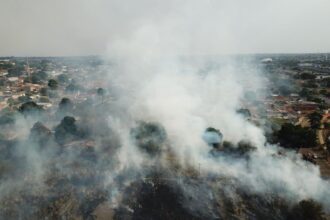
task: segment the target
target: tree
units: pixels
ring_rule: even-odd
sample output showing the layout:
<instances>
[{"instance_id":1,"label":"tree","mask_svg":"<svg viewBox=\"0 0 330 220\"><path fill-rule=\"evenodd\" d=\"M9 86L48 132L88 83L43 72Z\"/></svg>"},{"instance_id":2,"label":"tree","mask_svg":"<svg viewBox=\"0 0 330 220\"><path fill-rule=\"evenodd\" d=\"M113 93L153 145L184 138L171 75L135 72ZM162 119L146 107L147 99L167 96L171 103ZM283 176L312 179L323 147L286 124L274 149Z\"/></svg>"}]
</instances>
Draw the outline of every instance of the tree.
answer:
<instances>
[{"instance_id":1,"label":"tree","mask_svg":"<svg viewBox=\"0 0 330 220\"><path fill-rule=\"evenodd\" d=\"M281 146L289 148L311 147L313 147L316 145L316 134L314 130L308 128L304 128L300 126L296 126L290 123L286 123L282 125L280 130L274 133L274 138L275 136L276 140L280 142Z\"/></svg>"},{"instance_id":2,"label":"tree","mask_svg":"<svg viewBox=\"0 0 330 220\"><path fill-rule=\"evenodd\" d=\"M210 146L214 148L219 148L222 143L223 134L217 129L216 129L212 127L208 127L205 131L202 137L205 142Z\"/></svg>"},{"instance_id":3,"label":"tree","mask_svg":"<svg viewBox=\"0 0 330 220\"><path fill-rule=\"evenodd\" d=\"M23 103L18 109L18 111L26 117L26 116L31 115L36 115L41 113L45 110L40 106L36 104L36 103L32 101L30 101Z\"/></svg>"},{"instance_id":4,"label":"tree","mask_svg":"<svg viewBox=\"0 0 330 220\"><path fill-rule=\"evenodd\" d=\"M44 87L40 89L40 95L44 96L48 96L48 89L45 87Z\"/></svg>"},{"instance_id":5,"label":"tree","mask_svg":"<svg viewBox=\"0 0 330 220\"><path fill-rule=\"evenodd\" d=\"M55 128L55 138L56 142L62 145L77 138L78 136L78 129L75 123L76 121L74 117L66 116L62 119L62 120L60 124Z\"/></svg>"},{"instance_id":6,"label":"tree","mask_svg":"<svg viewBox=\"0 0 330 220\"><path fill-rule=\"evenodd\" d=\"M73 107L73 105L72 101L68 98L65 97L64 99L63 97L59 104L59 110L64 112L68 112L72 111Z\"/></svg>"},{"instance_id":7,"label":"tree","mask_svg":"<svg viewBox=\"0 0 330 220\"><path fill-rule=\"evenodd\" d=\"M50 101L48 97L46 96L42 96L39 98L39 102L44 103L50 103Z\"/></svg>"},{"instance_id":8,"label":"tree","mask_svg":"<svg viewBox=\"0 0 330 220\"><path fill-rule=\"evenodd\" d=\"M31 78L32 83L38 84L39 83L46 80L48 76L46 72L42 71L40 71L38 72L33 74Z\"/></svg>"},{"instance_id":9,"label":"tree","mask_svg":"<svg viewBox=\"0 0 330 220\"><path fill-rule=\"evenodd\" d=\"M138 123L137 127L133 128L130 133L132 138L133 138L134 143L143 151L147 152L151 155L155 155L159 153L160 153L162 145L163 145L167 137L167 135L164 127L161 125L157 123L151 122L143 122L143 121Z\"/></svg>"},{"instance_id":10,"label":"tree","mask_svg":"<svg viewBox=\"0 0 330 220\"><path fill-rule=\"evenodd\" d=\"M324 78L324 83L327 88L330 88L330 78L326 78L325 80Z\"/></svg>"},{"instance_id":11,"label":"tree","mask_svg":"<svg viewBox=\"0 0 330 220\"><path fill-rule=\"evenodd\" d=\"M18 101L22 103L23 102L25 102L32 101L31 97L27 95L22 95L24 96L20 96L18 97Z\"/></svg>"},{"instance_id":12,"label":"tree","mask_svg":"<svg viewBox=\"0 0 330 220\"><path fill-rule=\"evenodd\" d=\"M97 90L97 94L101 97L102 101L103 104L104 96L106 92L103 88L98 88Z\"/></svg>"},{"instance_id":13,"label":"tree","mask_svg":"<svg viewBox=\"0 0 330 220\"><path fill-rule=\"evenodd\" d=\"M50 128L49 130L45 125L44 125L40 122L36 122L33 126L30 131L30 140L34 141L34 142L39 144L40 146L41 147L45 147L43 146L48 143L52 136Z\"/></svg>"},{"instance_id":14,"label":"tree","mask_svg":"<svg viewBox=\"0 0 330 220\"><path fill-rule=\"evenodd\" d=\"M249 109L241 108L236 111L236 112L241 115L245 118L250 118L251 116L251 111L250 113Z\"/></svg>"},{"instance_id":15,"label":"tree","mask_svg":"<svg viewBox=\"0 0 330 220\"><path fill-rule=\"evenodd\" d=\"M280 94L284 96L289 96L293 91L292 87L286 84L282 85L281 84L278 88Z\"/></svg>"},{"instance_id":16,"label":"tree","mask_svg":"<svg viewBox=\"0 0 330 220\"><path fill-rule=\"evenodd\" d=\"M73 93L78 91L82 88L79 86L74 83L70 83L66 88L66 91L69 92Z\"/></svg>"},{"instance_id":17,"label":"tree","mask_svg":"<svg viewBox=\"0 0 330 220\"><path fill-rule=\"evenodd\" d=\"M322 89L318 92L322 95L327 96L328 94L327 90L326 89Z\"/></svg>"},{"instance_id":18,"label":"tree","mask_svg":"<svg viewBox=\"0 0 330 220\"><path fill-rule=\"evenodd\" d=\"M318 86L316 82L314 81L316 80L308 80L305 84L304 82L304 86L308 88L314 88L312 89L318 88Z\"/></svg>"},{"instance_id":19,"label":"tree","mask_svg":"<svg viewBox=\"0 0 330 220\"><path fill-rule=\"evenodd\" d=\"M309 90L310 89L304 88L299 92L299 95L302 97L306 97L304 98L308 97L312 97L310 96L314 94Z\"/></svg>"},{"instance_id":20,"label":"tree","mask_svg":"<svg viewBox=\"0 0 330 220\"><path fill-rule=\"evenodd\" d=\"M221 152L222 154L225 153L232 156L240 157L244 157L249 155L249 153L255 151L257 148L250 143L250 142L242 140L242 141L239 142L238 145L234 145L234 144L228 141L224 141L223 144L223 148ZM213 151L213 155L218 155L216 154L218 153L214 154L214 152Z\"/></svg>"},{"instance_id":21,"label":"tree","mask_svg":"<svg viewBox=\"0 0 330 220\"><path fill-rule=\"evenodd\" d=\"M8 77L17 77L22 75L24 70L24 65L23 65L19 63L17 63L13 68L9 69L8 70Z\"/></svg>"},{"instance_id":22,"label":"tree","mask_svg":"<svg viewBox=\"0 0 330 220\"><path fill-rule=\"evenodd\" d=\"M9 98L8 100L7 98L7 102L9 106L12 106L16 104L15 100L13 98Z\"/></svg>"},{"instance_id":23,"label":"tree","mask_svg":"<svg viewBox=\"0 0 330 220\"><path fill-rule=\"evenodd\" d=\"M300 74L300 78L304 80L311 80L316 78L316 75L314 74L309 73L305 72Z\"/></svg>"},{"instance_id":24,"label":"tree","mask_svg":"<svg viewBox=\"0 0 330 220\"><path fill-rule=\"evenodd\" d=\"M12 113L8 113L6 114L5 114L1 116L0 117L0 125L13 124L15 123L15 115Z\"/></svg>"},{"instance_id":25,"label":"tree","mask_svg":"<svg viewBox=\"0 0 330 220\"><path fill-rule=\"evenodd\" d=\"M288 218L286 219L291 220L325 220L323 209L321 205L313 200L302 200L289 211Z\"/></svg>"},{"instance_id":26,"label":"tree","mask_svg":"<svg viewBox=\"0 0 330 220\"><path fill-rule=\"evenodd\" d=\"M57 78L57 79L59 83L64 84L69 82L69 78L67 74L60 74Z\"/></svg>"},{"instance_id":27,"label":"tree","mask_svg":"<svg viewBox=\"0 0 330 220\"><path fill-rule=\"evenodd\" d=\"M57 89L58 86L58 82L56 80L52 79L51 78L48 82L48 86L53 90Z\"/></svg>"},{"instance_id":28,"label":"tree","mask_svg":"<svg viewBox=\"0 0 330 220\"><path fill-rule=\"evenodd\" d=\"M319 128L321 123L322 115L321 113L315 111L315 112L312 113L308 115L308 119L310 120L311 128L316 129L318 129Z\"/></svg>"}]
</instances>

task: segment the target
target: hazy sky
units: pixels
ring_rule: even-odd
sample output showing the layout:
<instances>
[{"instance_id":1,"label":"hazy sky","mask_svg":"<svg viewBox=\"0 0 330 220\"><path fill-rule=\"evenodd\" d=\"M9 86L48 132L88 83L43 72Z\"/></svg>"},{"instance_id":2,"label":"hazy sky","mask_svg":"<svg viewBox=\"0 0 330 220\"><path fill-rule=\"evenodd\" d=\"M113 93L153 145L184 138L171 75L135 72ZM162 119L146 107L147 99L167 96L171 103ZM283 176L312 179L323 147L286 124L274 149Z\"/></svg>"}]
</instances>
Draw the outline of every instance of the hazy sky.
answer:
<instances>
[{"instance_id":1,"label":"hazy sky","mask_svg":"<svg viewBox=\"0 0 330 220\"><path fill-rule=\"evenodd\" d=\"M114 44L129 47L132 41L140 46L139 50L152 44L152 48L159 48L160 52L165 52L185 54L211 54L244 53L318 52L330 52L330 0L184 0L133 0L129 1L121 0L0 0L0 56L17 55L49 56L60 55L80 55L103 54L112 49Z\"/></svg>"}]
</instances>

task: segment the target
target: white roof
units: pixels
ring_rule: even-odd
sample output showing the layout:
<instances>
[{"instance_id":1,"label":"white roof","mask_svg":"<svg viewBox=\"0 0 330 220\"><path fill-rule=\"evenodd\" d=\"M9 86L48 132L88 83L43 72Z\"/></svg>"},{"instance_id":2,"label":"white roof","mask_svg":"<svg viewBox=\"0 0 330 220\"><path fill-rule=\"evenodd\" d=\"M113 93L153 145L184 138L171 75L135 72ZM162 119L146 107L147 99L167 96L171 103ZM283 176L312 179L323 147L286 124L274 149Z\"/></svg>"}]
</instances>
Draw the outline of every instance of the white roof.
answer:
<instances>
[{"instance_id":1,"label":"white roof","mask_svg":"<svg viewBox=\"0 0 330 220\"><path fill-rule=\"evenodd\" d=\"M18 80L20 78L16 77L9 77L8 80L9 81L13 82Z\"/></svg>"}]
</instances>

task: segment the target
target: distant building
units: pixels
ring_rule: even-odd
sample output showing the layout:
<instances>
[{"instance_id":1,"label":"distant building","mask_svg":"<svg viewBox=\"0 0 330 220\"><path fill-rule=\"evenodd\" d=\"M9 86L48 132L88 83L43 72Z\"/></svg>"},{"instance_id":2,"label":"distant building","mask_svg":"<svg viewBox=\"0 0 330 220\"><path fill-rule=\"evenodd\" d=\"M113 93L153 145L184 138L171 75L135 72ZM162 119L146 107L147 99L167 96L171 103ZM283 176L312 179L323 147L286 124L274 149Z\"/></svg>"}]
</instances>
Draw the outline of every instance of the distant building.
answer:
<instances>
[{"instance_id":1,"label":"distant building","mask_svg":"<svg viewBox=\"0 0 330 220\"><path fill-rule=\"evenodd\" d=\"M265 58L261 60L261 63L272 63L273 61L273 59L271 58Z\"/></svg>"},{"instance_id":2,"label":"distant building","mask_svg":"<svg viewBox=\"0 0 330 220\"><path fill-rule=\"evenodd\" d=\"M298 66L301 67L311 67L314 65L311 63L299 63Z\"/></svg>"}]
</instances>

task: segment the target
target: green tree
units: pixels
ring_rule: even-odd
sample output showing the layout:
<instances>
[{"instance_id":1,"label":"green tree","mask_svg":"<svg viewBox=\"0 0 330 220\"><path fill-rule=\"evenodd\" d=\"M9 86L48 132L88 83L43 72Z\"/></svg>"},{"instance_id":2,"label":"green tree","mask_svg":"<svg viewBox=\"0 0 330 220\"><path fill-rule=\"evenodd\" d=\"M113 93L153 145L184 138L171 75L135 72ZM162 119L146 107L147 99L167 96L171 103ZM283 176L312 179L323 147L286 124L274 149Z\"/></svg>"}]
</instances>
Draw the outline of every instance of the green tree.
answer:
<instances>
[{"instance_id":1,"label":"green tree","mask_svg":"<svg viewBox=\"0 0 330 220\"><path fill-rule=\"evenodd\" d=\"M75 140L78 136L78 129L75 123L76 121L74 117L66 116L62 119L62 120L60 124L55 128L55 138L56 142L62 145L68 142Z\"/></svg>"},{"instance_id":2,"label":"green tree","mask_svg":"<svg viewBox=\"0 0 330 220\"><path fill-rule=\"evenodd\" d=\"M36 122L33 126L30 131L30 140L34 141L34 142L39 144L40 147L45 147L45 146L50 140L52 136L51 131L50 129L49 129L44 125L40 122Z\"/></svg>"},{"instance_id":3,"label":"green tree","mask_svg":"<svg viewBox=\"0 0 330 220\"><path fill-rule=\"evenodd\" d=\"M59 83L64 84L69 82L69 78L67 74L60 74L57 78L57 79Z\"/></svg>"},{"instance_id":4,"label":"green tree","mask_svg":"<svg viewBox=\"0 0 330 220\"><path fill-rule=\"evenodd\" d=\"M40 89L40 95L44 96L48 96L48 89L44 87Z\"/></svg>"},{"instance_id":5,"label":"green tree","mask_svg":"<svg viewBox=\"0 0 330 220\"><path fill-rule=\"evenodd\" d=\"M64 99L63 97L59 104L59 110L63 112L71 112L73 109L73 105L72 101L68 98L65 97Z\"/></svg>"},{"instance_id":6,"label":"green tree","mask_svg":"<svg viewBox=\"0 0 330 220\"><path fill-rule=\"evenodd\" d=\"M34 102L33 101L30 101L26 102L20 106L18 110L20 111L18 112L20 112L26 116L26 115L31 114L37 114L43 111L42 107L38 105Z\"/></svg>"},{"instance_id":7,"label":"green tree","mask_svg":"<svg viewBox=\"0 0 330 220\"><path fill-rule=\"evenodd\" d=\"M276 140L280 142L281 146L289 148L312 147L316 146L316 134L315 130L307 128L304 128L300 126L296 126L290 123L286 123L282 125L280 130L274 133L274 136Z\"/></svg>"},{"instance_id":8,"label":"green tree","mask_svg":"<svg viewBox=\"0 0 330 220\"><path fill-rule=\"evenodd\" d=\"M319 128L321 123L322 116L323 115L319 112L316 111L308 115L308 120L309 118L311 126L313 129L317 129Z\"/></svg>"},{"instance_id":9,"label":"green tree","mask_svg":"<svg viewBox=\"0 0 330 220\"><path fill-rule=\"evenodd\" d=\"M312 95L309 89L305 88L303 88L299 93L300 96L303 97L310 97Z\"/></svg>"},{"instance_id":10,"label":"green tree","mask_svg":"<svg viewBox=\"0 0 330 220\"><path fill-rule=\"evenodd\" d=\"M291 209L288 215L288 220L325 220L323 209L321 205L313 200L303 200L301 201Z\"/></svg>"},{"instance_id":11,"label":"green tree","mask_svg":"<svg viewBox=\"0 0 330 220\"><path fill-rule=\"evenodd\" d=\"M161 150L161 148L165 141L167 137L167 135L164 127L161 125L157 123L149 122L145 122L141 121L143 122L139 122L138 126L132 129L130 133L132 138L134 142L141 150L146 152L150 154L150 155L154 155L158 154Z\"/></svg>"},{"instance_id":12,"label":"green tree","mask_svg":"<svg viewBox=\"0 0 330 220\"><path fill-rule=\"evenodd\" d=\"M43 81L47 80L47 76L48 77L47 73L43 71L40 71L35 73L31 76L31 80L33 84L34 83L37 84L42 82Z\"/></svg>"},{"instance_id":13,"label":"green tree","mask_svg":"<svg viewBox=\"0 0 330 220\"><path fill-rule=\"evenodd\" d=\"M51 78L48 82L48 86L53 90L57 89L58 86L58 82L56 80L52 79Z\"/></svg>"},{"instance_id":14,"label":"green tree","mask_svg":"<svg viewBox=\"0 0 330 220\"><path fill-rule=\"evenodd\" d=\"M316 75L311 73L303 72L305 73L302 73L299 75L301 79L306 80L311 80L316 78Z\"/></svg>"},{"instance_id":15,"label":"green tree","mask_svg":"<svg viewBox=\"0 0 330 220\"><path fill-rule=\"evenodd\" d=\"M74 93L82 89L81 88L79 85L78 85L74 83L70 83L66 88L65 90L68 92Z\"/></svg>"},{"instance_id":16,"label":"green tree","mask_svg":"<svg viewBox=\"0 0 330 220\"><path fill-rule=\"evenodd\" d=\"M13 68L9 69L8 70L8 77L16 77L21 76L24 72L24 65L20 63L17 63Z\"/></svg>"},{"instance_id":17,"label":"green tree","mask_svg":"<svg viewBox=\"0 0 330 220\"><path fill-rule=\"evenodd\" d=\"M104 96L106 92L103 88L98 88L97 90L97 94L101 97L102 101L103 104Z\"/></svg>"}]
</instances>

